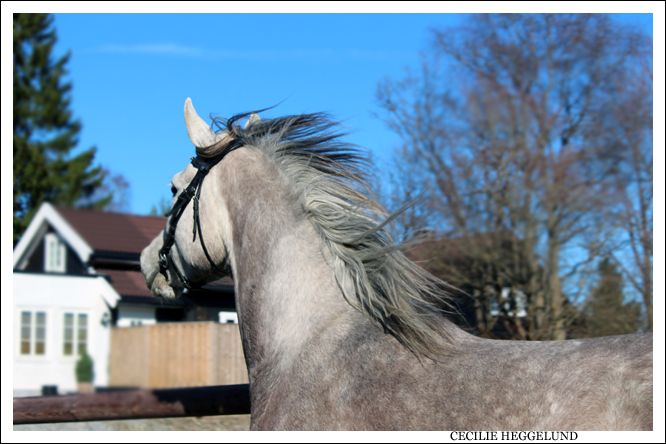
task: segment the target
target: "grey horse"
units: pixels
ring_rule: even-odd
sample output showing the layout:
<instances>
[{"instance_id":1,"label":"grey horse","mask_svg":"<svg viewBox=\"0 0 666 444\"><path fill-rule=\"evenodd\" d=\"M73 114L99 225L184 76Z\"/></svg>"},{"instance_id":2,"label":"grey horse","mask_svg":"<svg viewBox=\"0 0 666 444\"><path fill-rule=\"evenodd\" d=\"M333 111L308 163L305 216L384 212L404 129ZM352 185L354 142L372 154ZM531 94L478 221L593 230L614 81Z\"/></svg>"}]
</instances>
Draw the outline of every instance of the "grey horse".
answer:
<instances>
[{"instance_id":1,"label":"grey horse","mask_svg":"<svg viewBox=\"0 0 666 444\"><path fill-rule=\"evenodd\" d=\"M639 334L591 339L544 342L488 340L468 334L446 319L450 302L444 284L407 259L390 235L387 225L391 220L369 190L362 155L342 142L336 124L320 113L262 120L255 114L238 115L220 124L216 133L196 113L189 98L185 105L186 126L198 158L171 179L175 207L165 229L141 254L141 267L153 295L176 299L189 287L233 275L240 328L249 377L251 398L251 430L651 430L653 422L653 335ZM245 127L235 123L249 116Z\"/></svg>"}]
</instances>

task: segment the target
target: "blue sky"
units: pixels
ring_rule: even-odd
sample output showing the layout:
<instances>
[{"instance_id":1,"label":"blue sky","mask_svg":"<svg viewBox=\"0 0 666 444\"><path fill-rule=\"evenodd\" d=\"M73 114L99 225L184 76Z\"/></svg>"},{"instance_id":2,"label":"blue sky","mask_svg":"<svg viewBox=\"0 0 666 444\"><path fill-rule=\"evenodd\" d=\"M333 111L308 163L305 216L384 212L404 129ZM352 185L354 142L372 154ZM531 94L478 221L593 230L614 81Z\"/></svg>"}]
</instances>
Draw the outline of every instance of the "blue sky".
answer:
<instances>
[{"instance_id":1,"label":"blue sky","mask_svg":"<svg viewBox=\"0 0 666 444\"><path fill-rule=\"evenodd\" d=\"M211 114L228 117L236 113L281 104L276 108L265 113L267 117L306 112L324 111L343 121L351 133L346 139L370 151L379 170L385 170L398 140L373 113L380 110L374 98L378 82L385 78L401 79L407 67L417 68L420 51L428 50L432 28L456 26L465 18L463 14L88 14L56 13L54 22L58 37L56 56L71 50L68 79L73 83L72 110L83 125L78 149L97 147L96 163L124 176L130 184L130 200L124 210L144 215L163 198L170 197L168 184L171 176L185 167L194 151L184 126L183 107L186 98L190 96L199 114L206 119ZM652 33L652 15L621 15L622 20L639 24Z\"/></svg>"},{"instance_id":2,"label":"blue sky","mask_svg":"<svg viewBox=\"0 0 666 444\"><path fill-rule=\"evenodd\" d=\"M344 122L352 134L346 139L371 151L379 162L386 160L397 140L371 112L376 109L374 96L378 81L387 76L400 76L406 66L417 64L419 51L427 47L429 39L428 27L454 25L462 18L457 15L221 15L217 14L165 15L102 15L56 14L55 21L59 37L58 51L73 51L69 67L73 84L73 110L83 123L80 147L98 146L98 163L126 177L131 185L131 212L145 213L163 197L171 196L167 185L172 175L184 168L193 152L183 121L183 103L190 96L199 114L206 119L211 113L227 117L239 112L265 108L280 103L278 107L263 114L268 117L307 112L326 111Z\"/></svg>"}]
</instances>

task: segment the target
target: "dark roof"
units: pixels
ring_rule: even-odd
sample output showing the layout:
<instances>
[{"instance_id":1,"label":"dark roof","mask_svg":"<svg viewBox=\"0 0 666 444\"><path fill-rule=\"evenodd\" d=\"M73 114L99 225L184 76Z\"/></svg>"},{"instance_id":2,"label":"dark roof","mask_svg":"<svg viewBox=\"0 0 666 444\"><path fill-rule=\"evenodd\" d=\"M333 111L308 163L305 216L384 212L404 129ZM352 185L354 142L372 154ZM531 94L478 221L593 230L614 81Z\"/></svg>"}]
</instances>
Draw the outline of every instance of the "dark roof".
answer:
<instances>
[{"instance_id":1,"label":"dark roof","mask_svg":"<svg viewBox=\"0 0 666 444\"><path fill-rule=\"evenodd\" d=\"M58 212L95 251L102 251L132 253L140 254L143 249L164 229L166 222L166 217L145 216L80 209L56 207Z\"/></svg>"},{"instance_id":2,"label":"dark roof","mask_svg":"<svg viewBox=\"0 0 666 444\"><path fill-rule=\"evenodd\" d=\"M151 291L146 287L144 275L139 271L107 269L96 269L98 274L109 276L109 282L119 295L126 296L130 296L153 297Z\"/></svg>"}]
</instances>

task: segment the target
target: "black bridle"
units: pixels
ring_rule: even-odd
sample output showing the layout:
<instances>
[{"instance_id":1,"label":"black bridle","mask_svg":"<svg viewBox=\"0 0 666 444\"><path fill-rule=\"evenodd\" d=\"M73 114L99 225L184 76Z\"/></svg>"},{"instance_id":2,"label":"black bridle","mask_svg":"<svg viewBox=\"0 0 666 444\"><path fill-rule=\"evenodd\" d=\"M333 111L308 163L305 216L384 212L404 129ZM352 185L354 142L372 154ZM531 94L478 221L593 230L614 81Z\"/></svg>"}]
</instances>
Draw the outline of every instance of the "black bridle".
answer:
<instances>
[{"instance_id":1,"label":"black bridle","mask_svg":"<svg viewBox=\"0 0 666 444\"><path fill-rule=\"evenodd\" d=\"M205 255L212 266L220 272L225 273L225 271L218 267L211 258L205 245L200 224L199 209L199 198L204 179L210 170L222 160L227 154L243 145L243 138L237 138L229 142L225 148L215 156L208 158L198 156L190 159L193 166L197 169L197 173L188 186L182 191L166 216L171 216L164 231L163 240L163 245L158 254L160 271L168 281L167 270L171 267L185 288L190 289L199 288L205 283L189 281L178 268L171 257L170 251L175 241L175 234L178 222L189 203L193 200L193 243L196 239L198 230L201 245Z\"/></svg>"}]
</instances>

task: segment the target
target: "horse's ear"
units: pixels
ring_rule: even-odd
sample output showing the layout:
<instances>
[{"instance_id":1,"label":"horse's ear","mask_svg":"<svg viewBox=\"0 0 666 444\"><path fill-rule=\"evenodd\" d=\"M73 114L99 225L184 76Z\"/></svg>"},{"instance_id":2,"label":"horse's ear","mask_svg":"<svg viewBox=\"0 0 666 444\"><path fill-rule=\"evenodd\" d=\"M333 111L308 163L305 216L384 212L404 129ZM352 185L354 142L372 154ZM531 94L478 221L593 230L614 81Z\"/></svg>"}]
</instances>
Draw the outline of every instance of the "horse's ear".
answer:
<instances>
[{"instance_id":1,"label":"horse's ear","mask_svg":"<svg viewBox=\"0 0 666 444\"><path fill-rule=\"evenodd\" d=\"M197 114L193 106L190 98L187 98L185 103L184 112L187 130L191 141L197 148L203 148L212 146L229 137L228 132L215 133Z\"/></svg>"},{"instance_id":2,"label":"horse's ear","mask_svg":"<svg viewBox=\"0 0 666 444\"><path fill-rule=\"evenodd\" d=\"M261 118L255 113L251 113L250 117L244 126L244 129L246 129L250 126L261 122Z\"/></svg>"}]
</instances>

